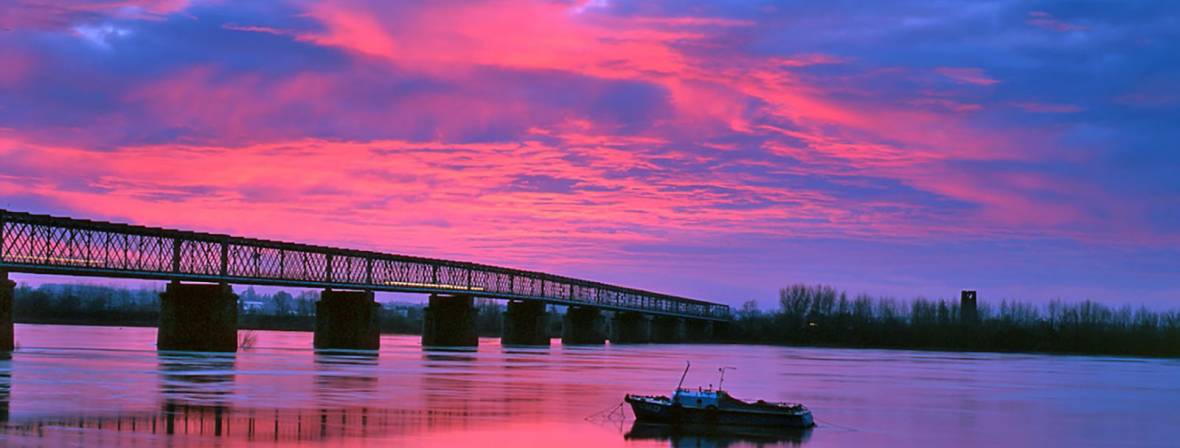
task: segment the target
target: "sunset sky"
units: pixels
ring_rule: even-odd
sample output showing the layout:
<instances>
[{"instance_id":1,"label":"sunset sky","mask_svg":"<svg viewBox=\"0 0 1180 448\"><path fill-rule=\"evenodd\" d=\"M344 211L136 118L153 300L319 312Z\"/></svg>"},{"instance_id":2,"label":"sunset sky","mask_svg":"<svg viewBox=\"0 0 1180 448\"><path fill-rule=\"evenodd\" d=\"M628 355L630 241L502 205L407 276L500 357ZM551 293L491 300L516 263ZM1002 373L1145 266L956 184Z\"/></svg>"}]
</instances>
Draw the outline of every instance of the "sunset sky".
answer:
<instances>
[{"instance_id":1,"label":"sunset sky","mask_svg":"<svg viewBox=\"0 0 1180 448\"><path fill-rule=\"evenodd\" d=\"M735 305L752 298L773 305L779 287L792 283L828 283L849 291L901 297L951 297L964 288L978 289L982 300L1087 300L1180 307L1180 4L1171 1L1101 2L1028 1L742 2L668 0L430 1L361 1L7 0L0 4L0 208L457 259L588 278Z\"/></svg>"}]
</instances>

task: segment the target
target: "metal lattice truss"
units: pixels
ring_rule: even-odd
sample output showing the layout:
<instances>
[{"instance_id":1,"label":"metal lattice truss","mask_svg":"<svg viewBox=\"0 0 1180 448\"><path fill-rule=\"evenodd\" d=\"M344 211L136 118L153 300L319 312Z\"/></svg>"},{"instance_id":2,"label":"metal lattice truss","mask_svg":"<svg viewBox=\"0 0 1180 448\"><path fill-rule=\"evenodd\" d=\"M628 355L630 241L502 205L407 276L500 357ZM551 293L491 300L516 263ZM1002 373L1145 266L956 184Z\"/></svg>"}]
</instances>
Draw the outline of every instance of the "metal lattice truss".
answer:
<instances>
[{"instance_id":1,"label":"metal lattice truss","mask_svg":"<svg viewBox=\"0 0 1180 448\"><path fill-rule=\"evenodd\" d=\"M728 320L730 308L724 305L541 273L468 263L227 236L31 214L0 210L0 270L47 274L200 281L283 286L455 294L504 299L534 300L557 304L588 306L606 309L715 320Z\"/></svg>"}]
</instances>

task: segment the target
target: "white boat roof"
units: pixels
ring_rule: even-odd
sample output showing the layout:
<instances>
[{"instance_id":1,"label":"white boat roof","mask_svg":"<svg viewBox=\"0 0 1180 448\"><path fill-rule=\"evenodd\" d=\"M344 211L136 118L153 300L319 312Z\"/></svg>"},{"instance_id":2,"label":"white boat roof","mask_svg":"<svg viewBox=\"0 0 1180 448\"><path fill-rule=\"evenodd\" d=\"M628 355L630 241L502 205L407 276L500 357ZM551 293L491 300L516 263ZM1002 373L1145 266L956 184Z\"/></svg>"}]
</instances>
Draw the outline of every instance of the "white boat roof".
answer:
<instances>
[{"instance_id":1,"label":"white boat roof","mask_svg":"<svg viewBox=\"0 0 1180 448\"><path fill-rule=\"evenodd\" d=\"M693 397L715 397L718 395L718 391L714 390L702 389L694 390L681 388L683 389L679 389L674 393L677 395Z\"/></svg>"}]
</instances>

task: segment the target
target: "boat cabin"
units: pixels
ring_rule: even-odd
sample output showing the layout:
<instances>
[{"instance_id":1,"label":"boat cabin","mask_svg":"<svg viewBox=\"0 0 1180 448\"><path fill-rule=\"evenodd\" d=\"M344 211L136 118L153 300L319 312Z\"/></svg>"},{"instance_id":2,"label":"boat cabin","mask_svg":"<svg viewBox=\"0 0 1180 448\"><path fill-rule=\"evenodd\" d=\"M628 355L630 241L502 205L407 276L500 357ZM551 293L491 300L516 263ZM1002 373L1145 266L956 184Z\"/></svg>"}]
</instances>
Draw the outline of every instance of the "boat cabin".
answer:
<instances>
[{"instance_id":1,"label":"boat cabin","mask_svg":"<svg viewBox=\"0 0 1180 448\"><path fill-rule=\"evenodd\" d=\"M678 403L685 407L697 408L718 407L721 395L726 392L702 389L694 390L680 388L676 390L672 398L673 403Z\"/></svg>"}]
</instances>

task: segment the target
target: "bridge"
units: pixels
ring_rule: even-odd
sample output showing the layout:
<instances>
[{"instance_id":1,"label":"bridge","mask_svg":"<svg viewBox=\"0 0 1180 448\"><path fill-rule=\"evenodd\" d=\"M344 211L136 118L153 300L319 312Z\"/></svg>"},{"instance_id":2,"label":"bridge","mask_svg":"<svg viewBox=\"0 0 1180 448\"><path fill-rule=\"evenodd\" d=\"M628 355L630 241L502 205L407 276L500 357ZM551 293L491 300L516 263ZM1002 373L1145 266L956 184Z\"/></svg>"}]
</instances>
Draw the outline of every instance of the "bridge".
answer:
<instances>
[{"instance_id":1,"label":"bridge","mask_svg":"<svg viewBox=\"0 0 1180 448\"><path fill-rule=\"evenodd\" d=\"M712 323L728 321L730 309L726 305L545 273L464 262L70 218L0 210L0 351L12 349L12 282L7 278L8 272L170 281L161 298L161 315L157 344L161 350L236 351L237 303L230 284L323 288L316 310L315 347L377 349L379 342L375 291L430 294L423 324L423 344L430 346L476 346L474 298L508 300L503 336L505 344L548 345L546 304L568 306L563 322L562 342L572 344L602 344L609 337L612 343L684 340L689 332L711 334ZM603 311L614 314L607 323Z\"/></svg>"}]
</instances>

